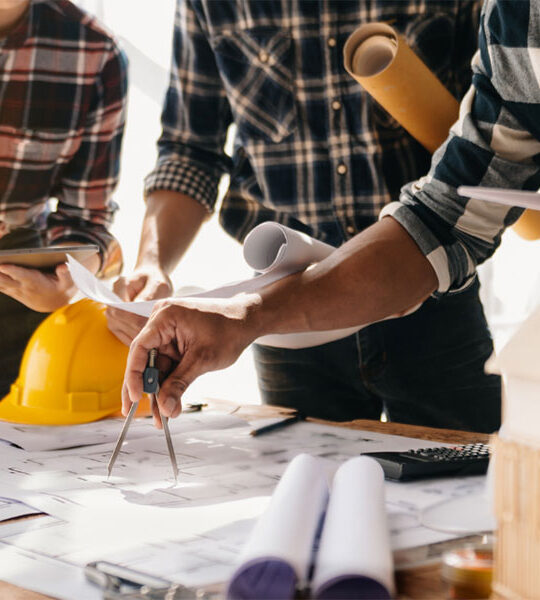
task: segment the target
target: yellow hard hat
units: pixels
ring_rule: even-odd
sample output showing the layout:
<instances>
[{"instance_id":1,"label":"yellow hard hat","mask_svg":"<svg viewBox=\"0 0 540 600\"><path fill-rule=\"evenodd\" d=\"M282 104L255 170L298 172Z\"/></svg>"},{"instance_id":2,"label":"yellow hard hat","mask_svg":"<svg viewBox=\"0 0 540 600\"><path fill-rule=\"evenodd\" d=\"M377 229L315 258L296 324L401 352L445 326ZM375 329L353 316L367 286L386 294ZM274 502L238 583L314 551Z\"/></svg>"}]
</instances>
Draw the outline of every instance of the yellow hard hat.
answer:
<instances>
[{"instance_id":1,"label":"yellow hard hat","mask_svg":"<svg viewBox=\"0 0 540 600\"><path fill-rule=\"evenodd\" d=\"M9 393L0 403L0 419L18 423L46 425L67 425L94 421L118 411L121 405L121 391L128 350L108 329L103 305L85 299L55 311L42 322L32 336L25 350L17 380L12 385Z\"/></svg>"}]
</instances>

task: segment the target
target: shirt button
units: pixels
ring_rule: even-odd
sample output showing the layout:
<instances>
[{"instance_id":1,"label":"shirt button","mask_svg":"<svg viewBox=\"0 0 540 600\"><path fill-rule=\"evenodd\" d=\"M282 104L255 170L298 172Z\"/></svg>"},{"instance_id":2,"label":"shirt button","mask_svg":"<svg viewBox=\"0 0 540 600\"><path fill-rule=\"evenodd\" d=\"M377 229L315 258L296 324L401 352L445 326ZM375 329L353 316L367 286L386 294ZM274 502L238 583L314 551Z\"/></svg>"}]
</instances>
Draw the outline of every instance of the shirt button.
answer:
<instances>
[{"instance_id":1,"label":"shirt button","mask_svg":"<svg viewBox=\"0 0 540 600\"><path fill-rule=\"evenodd\" d=\"M348 225L346 228L347 233L351 235L355 234L355 227L351 225Z\"/></svg>"},{"instance_id":2,"label":"shirt button","mask_svg":"<svg viewBox=\"0 0 540 600\"><path fill-rule=\"evenodd\" d=\"M336 100L334 100L331 105L331 106L334 111L338 111L340 110L342 106L340 101Z\"/></svg>"},{"instance_id":3,"label":"shirt button","mask_svg":"<svg viewBox=\"0 0 540 600\"><path fill-rule=\"evenodd\" d=\"M338 174L343 175L347 173L347 167L344 163L340 163L337 167L337 170Z\"/></svg>"},{"instance_id":4,"label":"shirt button","mask_svg":"<svg viewBox=\"0 0 540 600\"><path fill-rule=\"evenodd\" d=\"M259 54L258 57L261 63L267 63L269 59L269 55L266 51L262 50Z\"/></svg>"},{"instance_id":5,"label":"shirt button","mask_svg":"<svg viewBox=\"0 0 540 600\"><path fill-rule=\"evenodd\" d=\"M333 37L329 37L327 41L327 45L331 48L335 47L337 43L336 39Z\"/></svg>"}]
</instances>

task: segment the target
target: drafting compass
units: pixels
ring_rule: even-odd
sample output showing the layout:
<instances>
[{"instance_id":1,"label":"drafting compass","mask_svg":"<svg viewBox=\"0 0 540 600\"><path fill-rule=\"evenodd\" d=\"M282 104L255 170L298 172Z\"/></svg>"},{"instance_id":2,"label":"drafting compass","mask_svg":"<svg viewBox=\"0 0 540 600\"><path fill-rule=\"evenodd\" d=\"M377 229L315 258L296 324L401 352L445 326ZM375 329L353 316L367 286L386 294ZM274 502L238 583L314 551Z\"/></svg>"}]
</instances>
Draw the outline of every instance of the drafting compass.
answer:
<instances>
[{"instance_id":1,"label":"drafting compass","mask_svg":"<svg viewBox=\"0 0 540 600\"><path fill-rule=\"evenodd\" d=\"M152 413L156 407L162 423L165 435L167 446L175 480L178 481L178 470L176 458L168 424L168 417L164 417L161 413L157 401L157 396L159 392L159 372L156 366L157 350L152 348L149 353L147 366L143 374L143 392L149 394L150 398ZM132 420L138 406L138 401L133 403L126 418L114 449L108 464L108 477L109 477L121 449Z\"/></svg>"}]
</instances>

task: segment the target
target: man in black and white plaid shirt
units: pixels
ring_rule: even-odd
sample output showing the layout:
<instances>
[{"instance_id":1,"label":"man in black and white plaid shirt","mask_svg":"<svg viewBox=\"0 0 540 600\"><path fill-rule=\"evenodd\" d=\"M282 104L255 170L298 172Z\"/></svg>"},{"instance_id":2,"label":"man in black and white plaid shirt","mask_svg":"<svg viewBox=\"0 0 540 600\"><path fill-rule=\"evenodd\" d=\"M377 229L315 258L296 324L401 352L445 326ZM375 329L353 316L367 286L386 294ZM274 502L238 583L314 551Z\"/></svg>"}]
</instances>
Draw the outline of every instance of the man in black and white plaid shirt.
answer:
<instances>
[{"instance_id":1,"label":"man in black and white plaid shirt","mask_svg":"<svg viewBox=\"0 0 540 600\"><path fill-rule=\"evenodd\" d=\"M231 183L219 215L224 228L240 241L260 221L275 220L342 248L343 256L374 234L355 236L375 223L382 206L389 205L399 219L409 223L416 213L399 217L407 208L394 208L401 186L426 172L430 157L344 72L341 49L350 32L366 21L389 21L406 36L412 47L457 97L469 80L468 67L477 35L475 2L371 2L363 1L218 2L187 0L179 2L171 83L165 104L158 165L145 181L149 205L137 274L117 287L128 297L157 295L154 281L164 282L215 201L220 175L230 171ZM475 282L460 295L426 300L418 311L407 318L373 324L350 338L300 351L254 346L262 397L266 402L296 407L304 413L328 419L379 418L383 408L391 420L434 426L491 431L498 428L500 416L500 383L497 377L485 375L482 366L493 349ZM405 253L389 270L388 257L396 248L394 240L385 238L389 222L407 236L395 220L385 218L382 237L366 248L362 265L352 270L349 257L341 264L318 265L317 272L325 269L331 285L313 289L300 301L295 292L272 305L274 314L288 315L270 326L281 329L291 319L291 331L334 328L331 320L368 324L402 310L397 282L405 277L417 300L425 300L432 290L422 288L420 296ZM127 342L137 330L111 310L111 328ZM226 131L232 121L238 128L232 161L223 151ZM387 296L378 301L376 282L389 284ZM197 368L204 371L202 358Z\"/></svg>"}]
</instances>

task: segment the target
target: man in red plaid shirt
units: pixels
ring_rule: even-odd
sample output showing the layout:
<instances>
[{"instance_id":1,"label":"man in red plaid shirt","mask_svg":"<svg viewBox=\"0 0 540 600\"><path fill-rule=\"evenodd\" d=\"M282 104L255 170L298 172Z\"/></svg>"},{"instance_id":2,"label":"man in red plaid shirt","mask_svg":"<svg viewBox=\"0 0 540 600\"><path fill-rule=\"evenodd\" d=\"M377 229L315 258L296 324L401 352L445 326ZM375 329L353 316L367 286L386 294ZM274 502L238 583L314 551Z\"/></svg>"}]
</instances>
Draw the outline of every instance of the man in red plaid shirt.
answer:
<instances>
[{"instance_id":1,"label":"man in red plaid shirt","mask_svg":"<svg viewBox=\"0 0 540 600\"><path fill-rule=\"evenodd\" d=\"M121 253L117 242L108 229L117 206L110 198L118 180L120 150L124 126L127 85L127 63L114 39L91 17L66 0L0 0L0 249L21 248L57 244L96 244L101 251L85 265L99 275L118 272L121 265ZM10 384L16 378L21 357L29 337L46 314L66 304L76 292L65 265L60 265L53 274L6 264L0 264L0 398L8 392Z\"/></svg>"}]
</instances>

